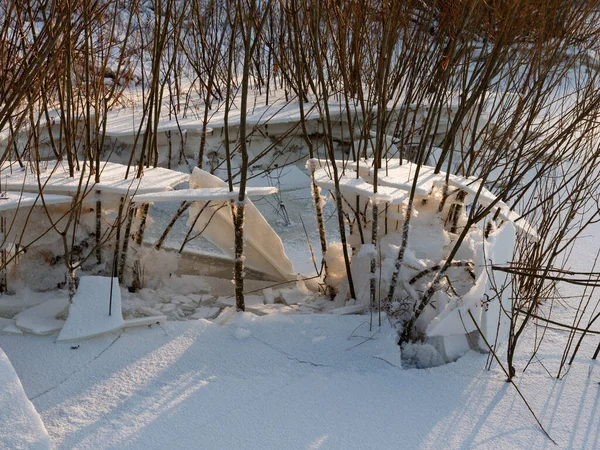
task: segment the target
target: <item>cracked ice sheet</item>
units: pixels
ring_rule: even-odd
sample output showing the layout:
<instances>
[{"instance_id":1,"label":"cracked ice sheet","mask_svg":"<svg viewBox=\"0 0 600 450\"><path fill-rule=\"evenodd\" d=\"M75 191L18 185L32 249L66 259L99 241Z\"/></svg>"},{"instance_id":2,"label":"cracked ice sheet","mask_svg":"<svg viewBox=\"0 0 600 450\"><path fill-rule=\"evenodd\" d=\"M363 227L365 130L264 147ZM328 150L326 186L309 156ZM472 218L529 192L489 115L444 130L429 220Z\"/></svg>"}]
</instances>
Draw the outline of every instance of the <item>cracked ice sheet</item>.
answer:
<instances>
[{"instance_id":1,"label":"cracked ice sheet","mask_svg":"<svg viewBox=\"0 0 600 450\"><path fill-rule=\"evenodd\" d=\"M486 355L470 353L453 364L425 370L400 370L389 363L396 348L388 325L368 331L368 316L344 316L322 315L284 316L275 314L258 318L248 314L234 316L224 327L203 320L167 323L162 327L125 330L118 341L102 338L83 342L78 350L71 350L68 344L54 344L51 338L0 336L0 345L9 354L26 390L41 415L57 449L154 449L165 448L198 449L243 449L484 448L555 448L541 433L526 408L496 365L490 372L484 370ZM594 448L600 442L600 419L597 413L597 373L587 382L587 365L579 364L572 368L568 378L578 381L559 385L540 370L516 380L561 447Z\"/></svg>"}]
</instances>

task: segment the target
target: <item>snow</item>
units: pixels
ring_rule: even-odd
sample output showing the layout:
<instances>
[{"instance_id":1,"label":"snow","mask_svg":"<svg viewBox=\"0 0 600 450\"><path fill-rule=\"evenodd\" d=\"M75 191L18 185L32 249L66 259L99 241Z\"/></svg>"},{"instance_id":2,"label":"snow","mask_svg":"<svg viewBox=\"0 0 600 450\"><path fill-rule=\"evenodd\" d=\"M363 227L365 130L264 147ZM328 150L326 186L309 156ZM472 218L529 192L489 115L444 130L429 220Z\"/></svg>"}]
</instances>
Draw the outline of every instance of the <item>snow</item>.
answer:
<instances>
[{"instance_id":1,"label":"snow","mask_svg":"<svg viewBox=\"0 0 600 450\"><path fill-rule=\"evenodd\" d=\"M6 318L0 317L0 333L6 327L15 323L15 320Z\"/></svg>"},{"instance_id":2,"label":"snow","mask_svg":"<svg viewBox=\"0 0 600 450\"><path fill-rule=\"evenodd\" d=\"M123 326L124 322L121 311L121 299L119 283L117 278L112 278L112 308L111 315L109 315L109 304L111 296L111 278L96 276L82 276L76 293L70 306L67 319L56 341L71 341L85 339L118 330Z\"/></svg>"},{"instance_id":3,"label":"snow","mask_svg":"<svg viewBox=\"0 0 600 450\"><path fill-rule=\"evenodd\" d=\"M394 330L385 322L369 331L368 316L300 315L294 316L270 315L259 318L247 313L230 315L228 324L219 327L204 320L167 323L160 327L125 330L119 337L106 336L82 343L80 349L72 350L69 344L53 343L51 338L4 336L0 341L15 365L27 393L39 411L56 449L163 448L257 449L436 448L555 448L542 434L528 410L495 364L490 372L483 370L487 356L471 352L455 363L424 370L401 368ZM516 381L560 448L595 448L600 441L600 417L596 409L598 372L588 379L588 365L580 360L562 382L548 377L539 365Z\"/></svg>"},{"instance_id":4,"label":"snow","mask_svg":"<svg viewBox=\"0 0 600 450\"><path fill-rule=\"evenodd\" d=\"M436 297L429 312L439 314L428 329L429 343L404 347L402 371L396 332L384 315L383 326L369 329L369 315L356 316L366 310L364 288L354 300L307 299L311 294L297 288L266 288L262 295L246 295L247 314L237 314L229 280L177 277L153 255L147 256L148 277L154 285L137 296L118 289L132 319L123 321L120 315L108 321L121 321L118 334L97 333L79 346L54 342L54 337L15 336L24 330L45 333L61 325L59 307L46 302L21 314L20 319L0 319L0 335L0 341L17 367L28 395L40 411L57 448L379 448L554 448L538 429L530 413L495 363L489 372L483 369L489 356L471 352L468 331L476 332L468 312L481 319L482 331L489 341L506 334L507 321L500 310L511 302L509 289L484 308L481 299L493 296L483 264L489 259L498 265L511 261L515 227L536 240L536 230L503 202L497 202L501 219L512 223L501 224L486 244L469 235L459 259L475 259L476 281L470 291L453 302ZM598 365L587 360L596 343L586 344L566 379L556 380L545 370L561 359L560 332L545 328L546 340L536 359L528 362L529 353L519 353L518 369L531 362L528 373L518 373L517 382L560 448L599 448L600 422L598 414ZM188 175L146 168L144 180L124 180L124 166L106 164L101 183L86 189L134 197L137 202L225 202L237 195L204 173L191 182L209 187L167 192ZM271 227L260 212L248 200L246 228L247 266L268 273L273 279L296 279L292 262L307 264L304 236L298 227ZM373 194L371 160L339 163L345 169L339 185L343 195L359 195L375 201L401 205L412 188L416 165L391 161L379 174L379 194ZM453 239L421 204L413 221L401 276L402 284L418 271L441 261ZM80 337L104 326L106 288L112 282L87 285L84 276L63 332ZM292 165L250 178L247 196L272 194L287 192L311 207L310 180L303 171ZM254 109L247 120L250 127L280 124L295 125L300 119L298 103L279 103ZM233 235L228 204L205 230L201 219L195 227L231 256ZM328 233L329 285L344 290L344 270L341 244ZM485 208L497 199L478 179L450 176L447 183L475 197ZM125 137L137 132L141 116L111 114L106 135ZM375 250L364 244L352 257L356 283L368 288L370 257ZM432 167L422 166L416 193L425 196L446 182L446 174L435 174ZM71 179L56 171L44 191L76 193L81 173ZM391 260L397 253L397 236L380 244L383 261L376 275L386 284ZM14 189L40 190L37 176L14 169ZM198 133L203 124L196 116L179 120L180 127ZM320 188L335 189L325 166L315 173ZM535 323L520 341L523 348L536 348ZM179 131L178 123L162 115L158 131ZM312 104L305 104L309 121L319 129L319 116ZM344 107L330 103L332 116L345 119ZM210 126L224 126L218 104ZM385 215L391 222L404 219L400 208ZM0 448L15 448L11 440L0 432ZM440 367L416 370L456 359L467 354L456 362ZM507 275L495 272L495 282L502 286ZM240 125L235 107L229 125ZM269 145L259 139L252 152ZM288 211L302 215L308 208L293 210L288 202ZM200 211L200 203L191 208L191 219ZM198 319L164 323L173 317ZM283 237L290 258L274 229ZM287 129L273 126L268 131ZM26 194L24 201L38 194Z\"/></svg>"},{"instance_id":5,"label":"snow","mask_svg":"<svg viewBox=\"0 0 600 450\"><path fill-rule=\"evenodd\" d=\"M25 192L12 192L8 191L0 193L0 212L19 209L20 208L35 206L52 205L57 204L72 203L72 197L68 196L60 195L44 194L42 198L42 195Z\"/></svg>"},{"instance_id":6,"label":"snow","mask_svg":"<svg viewBox=\"0 0 600 450\"><path fill-rule=\"evenodd\" d=\"M2 389L0 397L0 448L14 450L24 450L29 449L33 450L50 449L51 445L50 438L37 412L25 393L21 383L11 363L0 347L0 385Z\"/></svg>"},{"instance_id":7,"label":"snow","mask_svg":"<svg viewBox=\"0 0 600 450\"><path fill-rule=\"evenodd\" d=\"M48 161L40 165L40 174L28 167L21 168L14 162L4 163L0 169L2 177L2 184L5 189L16 191L38 192L43 185L44 193L73 195L80 191L88 193L93 190L124 196L165 191L170 189L190 178L187 174L162 168L145 168L141 178L135 178L137 167L132 167L126 179L127 165L108 162L102 162L100 183L94 183L94 175L91 175L88 167L74 172L74 177L70 177L67 162Z\"/></svg>"},{"instance_id":8,"label":"snow","mask_svg":"<svg viewBox=\"0 0 600 450\"><path fill-rule=\"evenodd\" d=\"M69 300L65 297L59 297L47 300L38 305L21 312L14 317L16 321L16 327L25 332L40 335L45 335L52 334L60 330L64 324L64 320L57 319L57 317L65 313L69 305Z\"/></svg>"},{"instance_id":9,"label":"snow","mask_svg":"<svg viewBox=\"0 0 600 450\"><path fill-rule=\"evenodd\" d=\"M230 192L228 188L218 188L206 188L184 189L173 191L167 191L138 195L133 197L134 202L139 203L177 201L225 201L239 198L239 194L236 190ZM248 197L259 197L267 195L271 195L277 193L277 189L273 187L249 187L245 190Z\"/></svg>"}]
</instances>

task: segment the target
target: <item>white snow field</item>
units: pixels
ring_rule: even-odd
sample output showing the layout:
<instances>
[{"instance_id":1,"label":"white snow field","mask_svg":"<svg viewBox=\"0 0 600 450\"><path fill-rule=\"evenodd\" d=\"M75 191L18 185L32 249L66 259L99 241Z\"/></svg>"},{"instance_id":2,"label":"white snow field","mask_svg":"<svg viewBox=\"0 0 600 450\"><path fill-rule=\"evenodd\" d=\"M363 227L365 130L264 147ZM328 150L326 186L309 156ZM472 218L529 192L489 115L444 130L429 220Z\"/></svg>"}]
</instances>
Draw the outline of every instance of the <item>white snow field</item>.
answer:
<instances>
[{"instance_id":1,"label":"white snow field","mask_svg":"<svg viewBox=\"0 0 600 450\"><path fill-rule=\"evenodd\" d=\"M204 320L167 323L163 326L132 329L80 343L76 350L71 344L55 343L52 337L0 336L0 345L10 356L27 393L40 414L56 449L287 449L594 448L600 446L600 417L598 413L600 367L589 373L589 362L579 359L563 380L551 379L540 364L533 364L526 373L518 376L516 382L559 447L545 437L513 387L495 363L491 371L484 370L486 355L472 352L454 363L426 370L400 369L400 358L394 338L395 333L386 323L369 331L367 316L304 315L287 316L276 314L258 317L248 313L236 315L223 327ZM556 364L557 355L541 349L539 357L548 365ZM561 332L549 330L546 342L556 342ZM8 449L5 439L0 447Z\"/></svg>"},{"instance_id":2,"label":"white snow field","mask_svg":"<svg viewBox=\"0 0 600 450\"><path fill-rule=\"evenodd\" d=\"M0 98L0 368L0 450L193 450L600 449L600 252L600 142L597 130L600 108L599 7L593 2L550 2L548 9L522 2L248 2L158 1L55 3L31 0L0 2ZM245 312L237 311L234 287L244 291ZM510 354L506 341L518 329L516 352ZM570 238L585 228L571 250ZM529 319L522 335L519 320Z\"/></svg>"}]
</instances>

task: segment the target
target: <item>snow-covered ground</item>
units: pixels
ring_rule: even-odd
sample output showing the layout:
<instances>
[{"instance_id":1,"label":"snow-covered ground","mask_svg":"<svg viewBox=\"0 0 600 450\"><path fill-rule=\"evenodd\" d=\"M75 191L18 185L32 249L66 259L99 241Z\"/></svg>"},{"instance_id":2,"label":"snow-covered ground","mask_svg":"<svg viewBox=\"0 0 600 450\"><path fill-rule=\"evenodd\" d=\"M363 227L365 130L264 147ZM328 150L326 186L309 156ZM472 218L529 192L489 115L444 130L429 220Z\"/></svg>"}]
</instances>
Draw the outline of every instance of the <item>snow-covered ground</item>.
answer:
<instances>
[{"instance_id":1,"label":"snow-covered ground","mask_svg":"<svg viewBox=\"0 0 600 450\"><path fill-rule=\"evenodd\" d=\"M164 314L171 319L190 319L129 328L90 340L56 343L56 336L0 335L0 346L11 361L27 396L38 412L55 448L120 449L245 449L556 448L539 427L528 408L495 361L487 371L488 355L472 352L453 363L429 369L402 367L396 334L386 319L369 332L369 316L325 314L336 306L324 298L280 286L264 292L269 282L248 282L248 313L232 316L231 282L205 277L174 277L135 296L122 289L124 318L141 315ZM529 327L519 346L516 383L558 448L600 448L600 370L590 359L598 342L597 334L586 337L573 366L560 381L555 377L567 337L567 332L548 328L536 357L522 373L542 331L543 322ZM298 272L310 274L312 266L300 217L312 211L310 188L283 189L279 194L291 218L286 225L275 202L268 196L256 203L285 243L285 247ZM596 226L575 246L572 269L590 270L600 241L600 226ZM147 236L155 240L177 204L155 204L150 211L155 221ZM24 448L44 448L30 443L45 430L31 426L29 434L1 437L0 448L15 448L18 438ZM569 305L553 304L552 319L569 324L575 311ZM25 289L21 298L29 307L55 296L56 292L33 294ZM186 228L182 219L168 241L175 247ZM315 250L319 249L314 220L305 221ZM206 243L192 242L191 249L210 250ZM7 305L18 311L20 306L9 295ZM196 318L219 315L214 322ZM328 217L334 212L331 204L327 204ZM577 294L572 288L563 295Z\"/></svg>"},{"instance_id":2,"label":"snow-covered ground","mask_svg":"<svg viewBox=\"0 0 600 450\"><path fill-rule=\"evenodd\" d=\"M556 448L542 433L522 400L495 363L491 371L484 370L488 356L472 352L454 363L426 370L400 369L400 356L394 341L395 332L386 324L369 332L367 316L302 315L288 316L276 314L260 317L245 313L220 326L203 320L167 323L163 325L126 330L118 334L81 342L75 350L73 344L55 343L53 337L0 336L0 345L12 361L26 391L41 416L56 448L130 449L282 449L511 448ZM563 381L554 379L536 362L516 382L560 448L597 448L600 444L600 417L598 413L600 366L590 373L587 347ZM539 356L545 365L556 365L558 355L551 349L542 348ZM565 334L550 330L545 343L557 343Z\"/></svg>"},{"instance_id":3,"label":"snow-covered ground","mask_svg":"<svg viewBox=\"0 0 600 450\"><path fill-rule=\"evenodd\" d=\"M587 337L572 367L560 381L549 374L556 375L567 335L565 331L548 328L541 347L526 371L522 372L542 331L542 323L530 327L521 341L515 382L558 447L542 433L531 413L496 362L487 370L488 355L472 352L453 363L429 369L402 368L394 331L384 317L383 326L369 330L369 316L273 312L261 317L248 313L236 315L222 326L205 320L172 321L156 325L126 329L114 334L80 342L56 343L55 336L0 336L0 347L5 351L57 449L323 449L556 448L591 449L600 448L600 367L590 359L598 342L597 335ZM589 267L600 243L600 226L596 225L575 247L577 257L572 268ZM552 319L567 323L575 311L568 305L554 304ZM4 440L0 448L12 448L11 441ZM570 288L562 293L572 296L578 292Z\"/></svg>"}]
</instances>

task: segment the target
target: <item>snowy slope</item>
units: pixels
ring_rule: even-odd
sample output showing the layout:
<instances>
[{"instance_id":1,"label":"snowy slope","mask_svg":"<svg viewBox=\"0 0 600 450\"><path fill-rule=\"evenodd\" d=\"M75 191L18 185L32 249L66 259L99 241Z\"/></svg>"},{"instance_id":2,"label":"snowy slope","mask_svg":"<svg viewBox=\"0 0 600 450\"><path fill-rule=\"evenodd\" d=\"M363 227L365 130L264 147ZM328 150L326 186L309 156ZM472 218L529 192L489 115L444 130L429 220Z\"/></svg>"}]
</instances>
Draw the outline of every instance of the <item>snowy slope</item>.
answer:
<instances>
[{"instance_id":1,"label":"snowy slope","mask_svg":"<svg viewBox=\"0 0 600 450\"><path fill-rule=\"evenodd\" d=\"M32 449L51 449L50 439L41 419L32 404L28 399L23 390L20 380L5 353L0 348L0 385L2 389L2 395L0 395L0 448L9 450Z\"/></svg>"}]
</instances>

